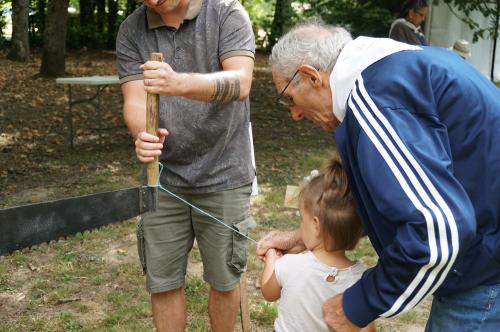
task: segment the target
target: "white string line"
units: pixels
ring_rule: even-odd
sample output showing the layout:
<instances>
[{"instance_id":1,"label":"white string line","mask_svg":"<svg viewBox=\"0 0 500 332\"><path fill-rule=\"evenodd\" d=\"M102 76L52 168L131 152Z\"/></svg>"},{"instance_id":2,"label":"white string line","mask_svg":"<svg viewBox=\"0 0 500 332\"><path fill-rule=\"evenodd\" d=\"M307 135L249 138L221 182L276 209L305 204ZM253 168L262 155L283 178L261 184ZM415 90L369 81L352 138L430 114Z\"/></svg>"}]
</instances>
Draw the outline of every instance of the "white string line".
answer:
<instances>
[{"instance_id":1,"label":"white string line","mask_svg":"<svg viewBox=\"0 0 500 332\"><path fill-rule=\"evenodd\" d=\"M177 195L165 188L161 185L160 181L159 180L157 185L148 185L148 187L157 187L161 189L169 194L174 197L203 214L213 219L219 223L226 227L256 244L259 242L242 233L233 226L228 225L219 219L207 212L190 203L181 197ZM160 179L162 171L163 171L163 165L159 162L160 166L159 179Z\"/></svg>"}]
</instances>

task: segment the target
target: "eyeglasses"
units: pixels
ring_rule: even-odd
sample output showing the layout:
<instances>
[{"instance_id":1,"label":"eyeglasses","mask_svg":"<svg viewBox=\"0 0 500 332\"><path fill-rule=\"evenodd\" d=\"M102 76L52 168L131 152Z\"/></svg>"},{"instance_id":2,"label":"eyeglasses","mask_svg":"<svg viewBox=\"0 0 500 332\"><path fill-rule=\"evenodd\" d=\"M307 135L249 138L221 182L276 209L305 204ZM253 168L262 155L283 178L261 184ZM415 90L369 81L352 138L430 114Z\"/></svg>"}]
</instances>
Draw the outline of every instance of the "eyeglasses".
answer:
<instances>
[{"instance_id":1,"label":"eyeglasses","mask_svg":"<svg viewBox=\"0 0 500 332\"><path fill-rule=\"evenodd\" d=\"M289 81L283 89L276 99L276 101L278 104L283 106L287 108L290 108L294 106L294 103L292 98L288 96L285 96L284 94L286 90L292 82L297 75L299 71L299 69L297 69Z\"/></svg>"}]
</instances>

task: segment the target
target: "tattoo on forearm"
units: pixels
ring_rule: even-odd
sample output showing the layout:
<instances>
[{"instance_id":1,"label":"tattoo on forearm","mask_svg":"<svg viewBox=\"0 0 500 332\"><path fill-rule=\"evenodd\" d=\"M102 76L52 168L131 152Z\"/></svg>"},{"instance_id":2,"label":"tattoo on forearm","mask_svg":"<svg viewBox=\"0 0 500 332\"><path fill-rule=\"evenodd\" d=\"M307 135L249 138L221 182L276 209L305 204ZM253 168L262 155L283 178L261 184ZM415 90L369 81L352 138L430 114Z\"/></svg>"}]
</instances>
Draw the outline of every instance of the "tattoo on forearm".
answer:
<instances>
[{"instance_id":1,"label":"tattoo on forearm","mask_svg":"<svg viewBox=\"0 0 500 332\"><path fill-rule=\"evenodd\" d=\"M223 103L238 100L240 95L240 82L238 77L224 77L220 78L214 78L214 92L210 97L210 101L217 103Z\"/></svg>"}]
</instances>

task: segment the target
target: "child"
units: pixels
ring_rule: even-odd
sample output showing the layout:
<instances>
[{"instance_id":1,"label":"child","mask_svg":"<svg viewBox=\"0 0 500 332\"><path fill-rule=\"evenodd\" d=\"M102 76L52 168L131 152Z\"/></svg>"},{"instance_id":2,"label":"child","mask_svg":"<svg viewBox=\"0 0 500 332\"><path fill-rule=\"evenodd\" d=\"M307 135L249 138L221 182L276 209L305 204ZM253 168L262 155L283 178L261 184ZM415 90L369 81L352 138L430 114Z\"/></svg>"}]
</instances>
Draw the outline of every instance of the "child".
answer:
<instances>
[{"instance_id":1,"label":"child","mask_svg":"<svg viewBox=\"0 0 500 332\"><path fill-rule=\"evenodd\" d=\"M329 331L322 314L322 305L328 299L342 293L359 279L366 269L362 264L348 260L344 251L353 249L364 233L350 194L346 175L338 158L334 157L329 161L324 174L313 177L302 186L299 196L299 206L301 217L300 227L304 244L309 251L299 254L291 254L283 255L275 249L269 249L265 256L264 270L261 279L261 290L265 300L272 301L280 299L277 318L274 325L275 332L286 332L291 331L310 332ZM373 322L361 331L375 331Z\"/></svg>"}]
</instances>

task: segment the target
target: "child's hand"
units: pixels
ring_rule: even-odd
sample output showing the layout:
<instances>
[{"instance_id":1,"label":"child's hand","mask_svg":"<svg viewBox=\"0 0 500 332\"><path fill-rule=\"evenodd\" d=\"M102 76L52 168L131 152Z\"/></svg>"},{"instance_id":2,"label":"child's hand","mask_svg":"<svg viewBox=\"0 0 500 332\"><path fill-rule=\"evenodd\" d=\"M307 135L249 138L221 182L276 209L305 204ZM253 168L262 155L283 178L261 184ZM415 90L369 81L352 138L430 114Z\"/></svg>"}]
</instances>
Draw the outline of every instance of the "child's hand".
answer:
<instances>
[{"instance_id":1,"label":"child's hand","mask_svg":"<svg viewBox=\"0 0 500 332\"><path fill-rule=\"evenodd\" d=\"M283 253L273 248L271 248L267 250L267 251L264 258L264 261L268 261L269 260L271 262L276 260L283 256Z\"/></svg>"},{"instance_id":2,"label":"child's hand","mask_svg":"<svg viewBox=\"0 0 500 332\"><path fill-rule=\"evenodd\" d=\"M261 260L264 260L267 252L270 248L274 248L284 253L297 253L301 252L306 249L303 243L301 234L300 229L291 231L273 231L264 236L259 242L256 251L257 254Z\"/></svg>"}]
</instances>

